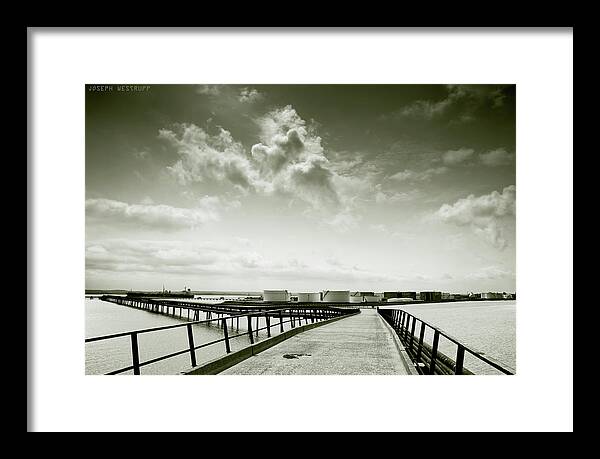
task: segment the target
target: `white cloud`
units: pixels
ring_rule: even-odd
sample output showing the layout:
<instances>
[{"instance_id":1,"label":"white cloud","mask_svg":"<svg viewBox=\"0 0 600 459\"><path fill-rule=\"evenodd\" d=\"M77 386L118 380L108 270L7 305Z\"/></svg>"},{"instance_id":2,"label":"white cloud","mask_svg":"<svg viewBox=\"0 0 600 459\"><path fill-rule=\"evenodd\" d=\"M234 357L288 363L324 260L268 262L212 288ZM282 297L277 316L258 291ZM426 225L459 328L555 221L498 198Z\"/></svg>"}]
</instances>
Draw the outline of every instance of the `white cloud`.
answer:
<instances>
[{"instance_id":1,"label":"white cloud","mask_svg":"<svg viewBox=\"0 0 600 459\"><path fill-rule=\"evenodd\" d=\"M515 272L495 266L488 266L467 275L465 278L469 280L494 280L510 278L515 278Z\"/></svg>"},{"instance_id":2,"label":"white cloud","mask_svg":"<svg viewBox=\"0 0 600 459\"><path fill-rule=\"evenodd\" d=\"M260 143L253 145L251 151L252 157L260 169L260 174L263 179L271 184L271 191L280 192L297 197L311 205L313 209L333 208L340 204L340 199L334 179L337 174L332 170L321 143L321 138L310 131L306 126L306 122L300 117L292 106L288 106L273 110L257 120L260 131Z\"/></svg>"},{"instance_id":3,"label":"white cloud","mask_svg":"<svg viewBox=\"0 0 600 459\"><path fill-rule=\"evenodd\" d=\"M481 161L484 165L492 167L497 166L503 166L513 164L515 159L515 155L506 151L505 149L501 148L483 153L479 156Z\"/></svg>"},{"instance_id":4,"label":"white cloud","mask_svg":"<svg viewBox=\"0 0 600 459\"><path fill-rule=\"evenodd\" d=\"M169 172L183 185L195 182L203 182L207 180L221 181L226 180L244 189L252 188L256 186L259 180L258 175L246 154L243 145L233 139L229 131L222 128L213 136L194 124L180 124L175 131L164 129L159 130L159 138L166 140L176 151L180 158L174 165L168 167Z\"/></svg>"},{"instance_id":5,"label":"white cloud","mask_svg":"<svg viewBox=\"0 0 600 459\"><path fill-rule=\"evenodd\" d=\"M164 139L174 147L180 158L176 163L168 167L169 172L183 185L210 180L217 181L226 180L244 192L252 191L263 193L280 193L301 199L315 209L333 208L341 204L334 180L336 174L331 168L321 143L321 138L308 131L305 121L290 106L271 111L257 120L261 134L261 142L252 146L251 155L247 155L242 144L234 140L229 131L222 128L218 134L212 135L194 124L178 124L176 131L165 129L159 130L159 138Z\"/></svg>"},{"instance_id":6,"label":"white cloud","mask_svg":"<svg viewBox=\"0 0 600 459\"><path fill-rule=\"evenodd\" d=\"M445 222L460 226L470 226L475 233L482 236L495 247L503 250L507 245L504 226L508 219L514 220L516 200L516 187L512 185L505 188L501 193L494 191L489 194L477 197L470 195L466 198L460 199L452 205L445 204L437 211L436 216Z\"/></svg>"},{"instance_id":7,"label":"white cloud","mask_svg":"<svg viewBox=\"0 0 600 459\"><path fill-rule=\"evenodd\" d=\"M386 226L382 224L372 224L368 227L372 230L376 232L383 233L388 233L388 230Z\"/></svg>"},{"instance_id":8,"label":"white cloud","mask_svg":"<svg viewBox=\"0 0 600 459\"><path fill-rule=\"evenodd\" d=\"M326 221L327 224L339 232L344 233L357 228L362 217L353 213L349 208L334 215Z\"/></svg>"},{"instance_id":9,"label":"white cloud","mask_svg":"<svg viewBox=\"0 0 600 459\"><path fill-rule=\"evenodd\" d=\"M218 96L221 94L221 90L219 85L198 85L196 88L196 92L197 94L213 96Z\"/></svg>"},{"instance_id":10,"label":"white cloud","mask_svg":"<svg viewBox=\"0 0 600 459\"><path fill-rule=\"evenodd\" d=\"M147 158L151 155L150 154L148 150L134 150L133 153L134 157L142 160Z\"/></svg>"},{"instance_id":11,"label":"white cloud","mask_svg":"<svg viewBox=\"0 0 600 459\"><path fill-rule=\"evenodd\" d=\"M432 168L419 172L411 170L407 170L401 171L389 177L389 179L400 182L411 181L425 181L429 180L434 176L443 174L447 172L448 168L444 166L440 167Z\"/></svg>"},{"instance_id":12,"label":"white cloud","mask_svg":"<svg viewBox=\"0 0 600 459\"><path fill-rule=\"evenodd\" d=\"M450 166L459 164L469 159L473 154L475 150L471 149L462 148L457 150L449 150L443 154L442 159L445 164Z\"/></svg>"},{"instance_id":13,"label":"white cloud","mask_svg":"<svg viewBox=\"0 0 600 459\"><path fill-rule=\"evenodd\" d=\"M198 227L208 222L219 221L218 208L209 202L202 203L195 209L178 208L166 205L140 204L131 204L119 201L106 199L87 199L86 204L86 218L91 221L107 222L121 224L133 224L161 230L174 230Z\"/></svg>"},{"instance_id":14,"label":"white cloud","mask_svg":"<svg viewBox=\"0 0 600 459\"><path fill-rule=\"evenodd\" d=\"M240 92L238 98L239 102L246 103L251 103L255 102L259 100L263 97L260 92L253 88L243 88Z\"/></svg>"},{"instance_id":15,"label":"white cloud","mask_svg":"<svg viewBox=\"0 0 600 459\"><path fill-rule=\"evenodd\" d=\"M447 93L446 97L437 101L425 100L418 100L402 108L398 113L401 116L412 118L431 120L435 118L439 118L446 115L455 116L451 124L465 123L475 121L474 113L480 108L485 107L498 108L503 106L505 101L506 97L503 87L498 87L486 85L447 85Z\"/></svg>"},{"instance_id":16,"label":"white cloud","mask_svg":"<svg viewBox=\"0 0 600 459\"><path fill-rule=\"evenodd\" d=\"M407 192L386 191L382 189L382 184L378 184L374 186L375 198L375 202L379 204L383 204L387 203L394 204L394 203L411 201L420 195L420 191L416 189L411 190Z\"/></svg>"}]
</instances>

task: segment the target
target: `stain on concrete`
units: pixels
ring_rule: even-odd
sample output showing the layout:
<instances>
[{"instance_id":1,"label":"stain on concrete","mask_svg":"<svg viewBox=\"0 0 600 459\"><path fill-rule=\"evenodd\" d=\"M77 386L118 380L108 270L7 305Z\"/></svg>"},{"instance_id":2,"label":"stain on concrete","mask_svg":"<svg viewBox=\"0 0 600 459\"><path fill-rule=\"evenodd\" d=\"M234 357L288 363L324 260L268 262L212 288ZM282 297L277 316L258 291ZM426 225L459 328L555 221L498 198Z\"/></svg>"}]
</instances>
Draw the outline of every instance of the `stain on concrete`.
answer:
<instances>
[{"instance_id":1,"label":"stain on concrete","mask_svg":"<svg viewBox=\"0 0 600 459\"><path fill-rule=\"evenodd\" d=\"M290 353L288 354L284 354L283 357L287 359L296 359L302 356L310 356L310 354L298 353Z\"/></svg>"}]
</instances>

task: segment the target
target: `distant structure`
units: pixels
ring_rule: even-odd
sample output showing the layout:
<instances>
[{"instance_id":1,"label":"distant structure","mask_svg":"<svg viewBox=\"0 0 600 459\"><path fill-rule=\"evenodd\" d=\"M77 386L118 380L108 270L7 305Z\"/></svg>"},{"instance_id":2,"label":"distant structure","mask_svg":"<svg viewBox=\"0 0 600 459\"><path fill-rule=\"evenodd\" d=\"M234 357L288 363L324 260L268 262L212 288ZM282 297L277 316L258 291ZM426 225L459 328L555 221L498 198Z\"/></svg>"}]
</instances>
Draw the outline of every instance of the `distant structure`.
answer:
<instances>
[{"instance_id":1,"label":"distant structure","mask_svg":"<svg viewBox=\"0 0 600 459\"><path fill-rule=\"evenodd\" d=\"M455 295L450 293L444 292L442 292L442 300L453 300L455 299Z\"/></svg>"},{"instance_id":2,"label":"distant structure","mask_svg":"<svg viewBox=\"0 0 600 459\"><path fill-rule=\"evenodd\" d=\"M462 294L454 293L456 294L452 294L454 298L455 301L462 300L467 300L469 299L469 295L467 294Z\"/></svg>"},{"instance_id":3,"label":"distant structure","mask_svg":"<svg viewBox=\"0 0 600 459\"><path fill-rule=\"evenodd\" d=\"M127 297L133 297L137 298L142 297L167 298L194 298L194 295L189 288L185 287L182 291L173 292L170 290L165 290L163 285L163 291L128 291L126 294Z\"/></svg>"},{"instance_id":4,"label":"distant structure","mask_svg":"<svg viewBox=\"0 0 600 459\"><path fill-rule=\"evenodd\" d=\"M321 300L320 301L321 296L319 292L316 293L312 292L301 292L297 293L291 293L290 296L290 301L303 302L320 302Z\"/></svg>"},{"instance_id":5,"label":"distant structure","mask_svg":"<svg viewBox=\"0 0 600 459\"><path fill-rule=\"evenodd\" d=\"M309 293L309 302L320 302L321 300L321 293L319 292L312 292L314 293Z\"/></svg>"},{"instance_id":6,"label":"distant structure","mask_svg":"<svg viewBox=\"0 0 600 459\"><path fill-rule=\"evenodd\" d=\"M408 298L413 300L417 300L417 292L409 291L391 291L393 292L387 291L389 292L383 292L383 298L386 300L394 298Z\"/></svg>"},{"instance_id":7,"label":"distant structure","mask_svg":"<svg viewBox=\"0 0 600 459\"><path fill-rule=\"evenodd\" d=\"M396 297L394 298L389 298L385 300L386 302L391 303L402 303L400 302L410 303L422 301L419 299L420 300L415 300L411 298L402 298Z\"/></svg>"},{"instance_id":8,"label":"distant structure","mask_svg":"<svg viewBox=\"0 0 600 459\"><path fill-rule=\"evenodd\" d=\"M359 291L350 293L350 303L375 302L380 302L382 299L382 295L371 292L362 292Z\"/></svg>"},{"instance_id":9,"label":"distant structure","mask_svg":"<svg viewBox=\"0 0 600 459\"><path fill-rule=\"evenodd\" d=\"M263 301L268 302L279 302L281 301L286 302L290 301L290 293L286 290L263 290Z\"/></svg>"},{"instance_id":10,"label":"distant structure","mask_svg":"<svg viewBox=\"0 0 600 459\"><path fill-rule=\"evenodd\" d=\"M442 297L442 293L438 291L423 291L421 292L420 293L420 298L421 300L430 302L441 301Z\"/></svg>"},{"instance_id":11,"label":"distant structure","mask_svg":"<svg viewBox=\"0 0 600 459\"><path fill-rule=\"evenodd\" d=\"M321 302L328 302L333 303L337 302L342 303L342 302L349 303L350 301L350 290L341 291L337 291L330 290L326 291L323 291L321 295Z\"/></svg>"},{"instance_id":12,"label":"distant structure","mask_svg":"<svg viewBox=\"0 0 600 459\"><path fill-rule=\"evenodd\" d=\"M493 292L484 292L486 293L481 293L481 299L504 299L503 293Z\"/></svg>"}]
</instances>

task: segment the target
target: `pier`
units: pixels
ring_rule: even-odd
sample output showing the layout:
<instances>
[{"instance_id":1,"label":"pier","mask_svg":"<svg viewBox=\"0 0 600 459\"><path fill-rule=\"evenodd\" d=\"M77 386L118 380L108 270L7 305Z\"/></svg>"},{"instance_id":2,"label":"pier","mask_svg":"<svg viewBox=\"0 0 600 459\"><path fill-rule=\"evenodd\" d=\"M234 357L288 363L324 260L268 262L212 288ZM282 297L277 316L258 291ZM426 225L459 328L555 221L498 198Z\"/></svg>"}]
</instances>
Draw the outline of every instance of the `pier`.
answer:
<instances>
[{"instance_id":1,"label":"pier","mask_svg":"<svg viewBox=\"0 0 600 459\"><path fill-rule=\"evenodd\" d=\"M374 309L364 309L361 313L299 334L220 373L226 375L404 375L417 374L406 355L403 347L397 340L389 328Z\"/></svg>"},{"instance_id":2,"label":"pier","mask_svg":"<svg viewBox=\"0 0 600 459\"><path fill-rule=\"evenodd\" d=\"M511 375L516 373L514 369L461 342L447 333L399 308L382 308L369 304L356 305L349 303L310 303L231 301L214 304L152 298L103 295L100 300L183 319L184 323L87 338L86 343L128 337L131 345L131 365L113 370L105 374L117 374L129 372L139 376L142 367L184 354L189 354L190 366L179 373L188 375L223 374L363 375L473 375L465 365L465 355L469 354L495 369L500 374ZM187 329L188 346L183 349L141 362L138 335L183 327ZM217 325L222 334L222 338L199 344L195 343L192 324ZM197 354L204 347L223 343L223 355L198 364ZM453 358L442 353L438 348L441 337L455 344L456 352ZM242 349L232 350L231 340L242 337L248 340ZM426 331L432 338L431 343L426 340Z\"/></svg>"}]
</instances>

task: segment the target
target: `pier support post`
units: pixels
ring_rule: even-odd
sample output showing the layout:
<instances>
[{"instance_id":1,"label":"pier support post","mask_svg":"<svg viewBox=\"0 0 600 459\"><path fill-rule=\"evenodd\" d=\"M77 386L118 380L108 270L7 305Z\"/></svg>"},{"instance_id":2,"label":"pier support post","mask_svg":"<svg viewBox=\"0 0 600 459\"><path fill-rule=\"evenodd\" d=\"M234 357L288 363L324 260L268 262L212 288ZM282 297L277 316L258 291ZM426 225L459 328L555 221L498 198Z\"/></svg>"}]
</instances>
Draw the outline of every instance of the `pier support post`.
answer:
<instances>
[{"instance_id":1,"label":"pier support post","mask_svg":"<svg viewBox=\"0 0 600 459\"><path fill-rule=\"evenodd\" d=\"M254 344L254 341L252 331L252 325L251 316L247 316L248 326L248 332L251 344Z\"/></svg>"}]
</instances>

